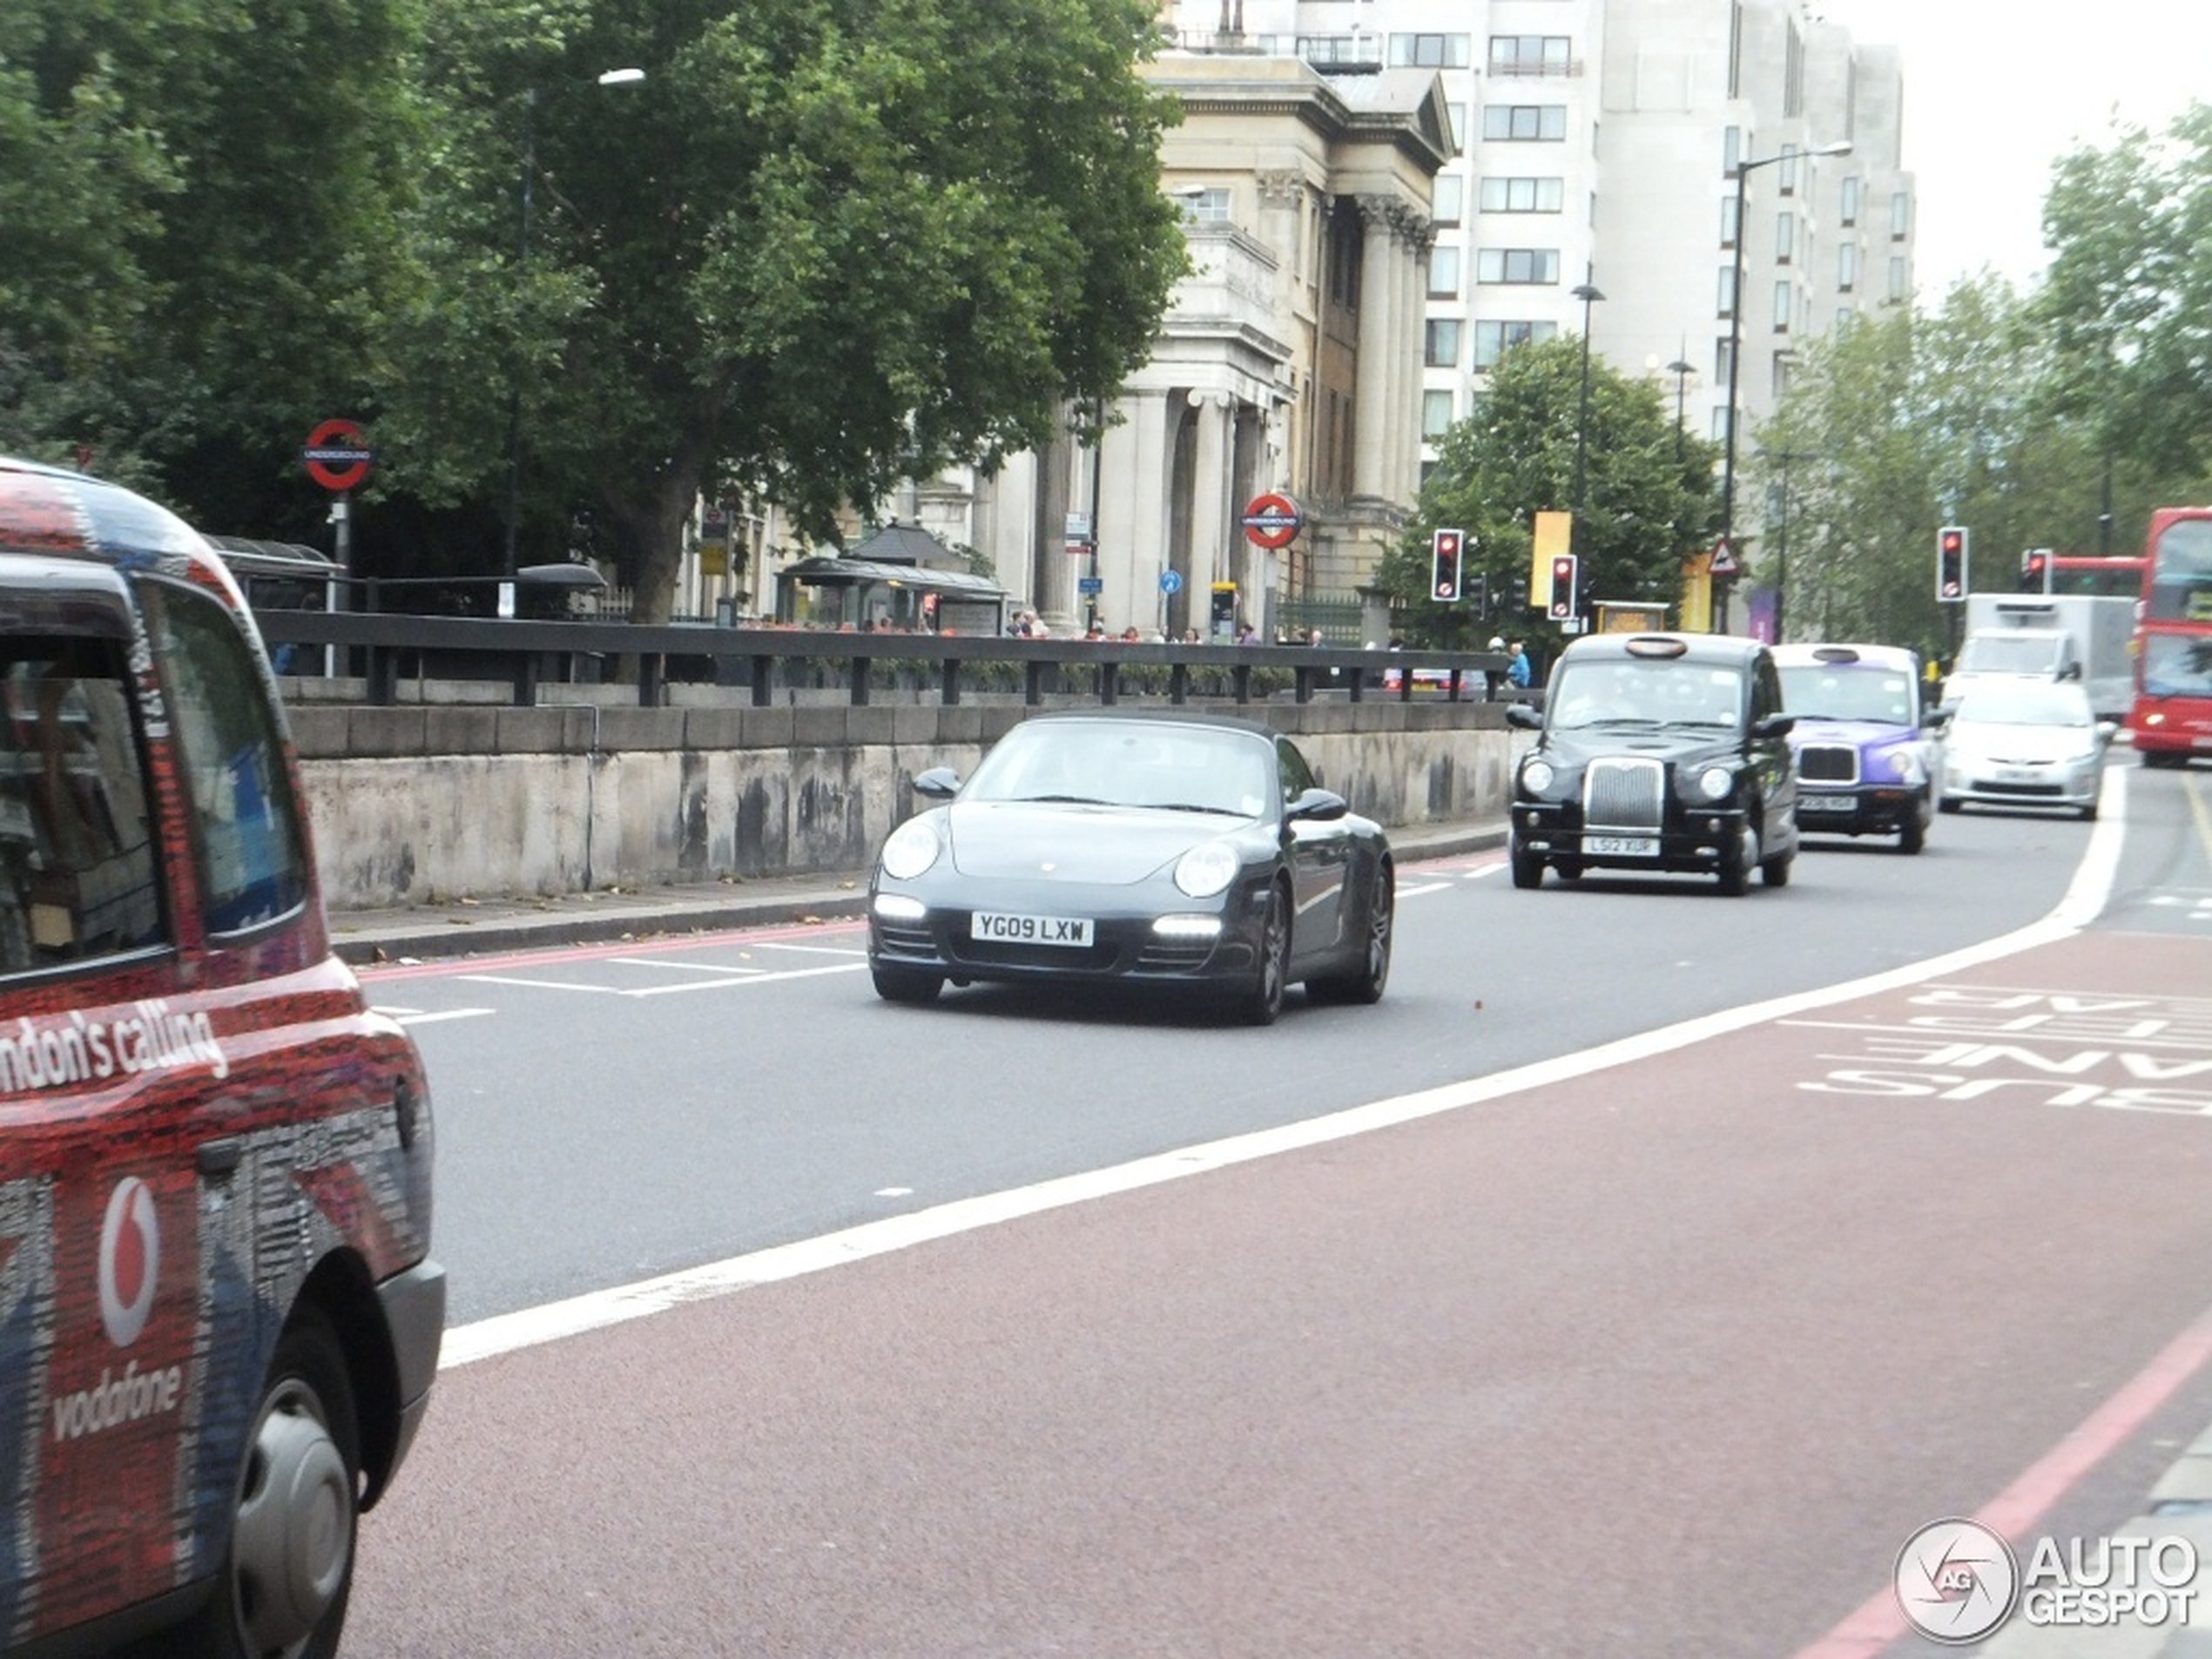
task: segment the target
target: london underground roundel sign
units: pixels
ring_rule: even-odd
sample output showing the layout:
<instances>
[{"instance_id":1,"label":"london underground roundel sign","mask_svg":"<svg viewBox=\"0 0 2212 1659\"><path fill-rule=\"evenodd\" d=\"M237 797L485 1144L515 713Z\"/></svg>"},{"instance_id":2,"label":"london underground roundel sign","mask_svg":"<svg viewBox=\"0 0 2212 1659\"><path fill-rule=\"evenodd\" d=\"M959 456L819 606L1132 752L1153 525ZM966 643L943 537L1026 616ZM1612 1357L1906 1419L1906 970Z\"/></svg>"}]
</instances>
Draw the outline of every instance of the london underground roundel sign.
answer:
<instances>
[{"instance_id":1,"label":"london underground roundel sign","mask_svg":"<svg viewBox=\"0 0 2212 1659\"><path fill-rule=\"evenodd\" d=\"M1303 516L1294 500L1280 492L1268 492L1254 497L1239 521L1249 541L1262 549L1277 550L1285 546L1294 538L1302 526Z\"/></svg>"},{"instance_id":2,"label":"london underground roundel sign","mask_svg":"<svg viewBox=\"0 0 2212 1659\"><path fill-rule=\"evenodd\" d=\"M374 457L359 425L346 419L332 419L321 422L309 435L302 455L312 479L329 490L342 492L354 489L364 480Z\"/></svg>"}]
</instances>

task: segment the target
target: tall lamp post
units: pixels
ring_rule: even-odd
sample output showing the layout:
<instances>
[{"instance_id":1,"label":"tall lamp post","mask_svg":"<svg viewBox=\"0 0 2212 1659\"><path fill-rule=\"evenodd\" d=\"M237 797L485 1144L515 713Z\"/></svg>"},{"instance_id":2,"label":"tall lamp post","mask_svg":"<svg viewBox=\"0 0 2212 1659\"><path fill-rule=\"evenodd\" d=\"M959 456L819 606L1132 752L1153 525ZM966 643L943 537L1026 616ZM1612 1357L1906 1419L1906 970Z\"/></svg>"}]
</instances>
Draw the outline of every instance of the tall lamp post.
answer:
<instances>
[{"instance_id":1,"label":"tall lamp post","mask_svg":"<svg viewBox=\"0 0 2212 1659\"><path fill-rule=\"evenodd\" d=\"M1811 452L1777 450L1767 453L1780 463L1780 509L1778 516L1773 614L1774 623L1774 643L1779 644L1786 641L1786 612L1788 532L1791 503L1790 467L1792 461L1814 461L1822 457Z\"/></svg>"},{"instance_id":2,"label":"tall lamp post","mask_svg":"<svg viewBox=\"0 0 2212 1659\"><path fill-rule=\"evenodd\" d=\"M1588 280L1589 267L1586 266L1586 281L1570 291L1572 297L1582 301L1583 314L1581 370L1569 551L1580 556L1583 544L1582 523L1585 496L1585 461L1590 384L1590 326L1592 305L1607 297ZM1580 578L1581 565L1577 563L1578 579L1586 592L1588 586L1588 580Z\"/></svg>"},{"instance_id":3,"label":"tall lamp post","mask_svg":"<svg viewBox=\"0 0 2212 1659\"><path fill-rule=\"evenodd\" d=\"M1722 536L1732 550L1734 545L1733 497L1738 415L1739 360L1741 352L1745 244L1748 232L1746 189L1748 176L1752 170L1806 157L1831 157L1849 154L1853 147L1851 140L1839 140L1800 152L1787 152L1769 157L1739 162L1734 170L1733 273L1730 296L1728 377L1723 481ZM1716 631L1725 631L1725 597L1718 603Z\"/></svg>"},{"instance_id":4,"label":"tall lamp post","mask_svg":"<svg viewBox=\"0 0 2212 1659\"><path fill-rule=\"evenodd\" d=\"M521 437L519 367L510 371L507 440L508 461L503 537L503 570L511 579L517 572L517 543L520 505ZM516 265L518 284L525 273L529 264L536 156L537 113L543 92L535 84L528 90L524 103L523 158L519 184ZM604 87L634 84L647 78L643 68L630 67L610 70L597 76L590 84Z\"/></svg>"},{"instance_id":5,"label":"tall lamp post","mask_svg":"<svg viewBox=\"0 0 2212 1659\"><path fill-rule=\"evenodd\" d=\"M1687 361L1686 354L1666 365L1666 370L1676 377L1677 383L1677 415L1675 444L1678 463L1683 459L1684 446L1683 430L1686 415L1686 384L1688 377L1695 373L1694 367Z\"/></svg>"}]
</instances>

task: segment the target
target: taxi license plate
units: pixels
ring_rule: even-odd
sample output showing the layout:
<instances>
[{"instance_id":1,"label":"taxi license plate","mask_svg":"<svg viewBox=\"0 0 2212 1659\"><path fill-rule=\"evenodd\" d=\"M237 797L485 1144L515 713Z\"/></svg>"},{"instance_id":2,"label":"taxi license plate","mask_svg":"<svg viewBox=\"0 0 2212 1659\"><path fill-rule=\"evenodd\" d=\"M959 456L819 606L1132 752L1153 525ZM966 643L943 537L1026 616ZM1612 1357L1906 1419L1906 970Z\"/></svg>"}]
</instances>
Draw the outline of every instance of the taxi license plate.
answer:
<instances>
[{"instance_id":1,"label":"taxi license plate","mask_svg":"<svg viewBox=\"0 0 2212 1659\"><path fill-rule=\"evenodd\" d=\"M1854 799L1847 797L1822 797L1800 794L1798 804L1799 813L1846 813L1853 809L1857 804Z\"/></svg>"},{"instance_id":2,"label":"taxi license plate","mask_svg":"<svg viewBox=\"0 0 2212 1659\"><path fill-rule=\"evenodd\" d=\"M980 912L972 914L971 938L981 941L1080 948L1088 948L1093 943L1093 923L1090 919Z\"/></svg>"},{"instance_id":3,"label":"taxi license plate","mask_svg":"<svg viewBox=\"0 0 2212 1659\"><path fill-rule=\"evenodd\" d=\"M1582 845L1584 853L1592 856L1656 857L1659 850L1658 840L1653 837L1595 835L1585 837Z\"/></svg>"}]
</instances>

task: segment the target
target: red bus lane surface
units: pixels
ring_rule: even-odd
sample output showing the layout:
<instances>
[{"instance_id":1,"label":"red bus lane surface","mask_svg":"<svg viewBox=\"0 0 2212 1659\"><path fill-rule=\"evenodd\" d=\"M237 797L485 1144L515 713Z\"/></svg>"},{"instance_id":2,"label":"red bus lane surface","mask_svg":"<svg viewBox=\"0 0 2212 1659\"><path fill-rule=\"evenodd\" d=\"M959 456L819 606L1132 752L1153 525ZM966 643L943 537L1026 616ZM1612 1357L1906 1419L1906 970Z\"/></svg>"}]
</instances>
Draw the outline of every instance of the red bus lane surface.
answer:
<instances>
[{"instance_id":1,"label":"red bus lane surface","mask_svg":"<svg viewBox=\"0 0 2212 1659\"><path fill-rule=\"evenodd\" d=\"M1001 1209L872 1229L525 1321L450 1332L439 1401L357 1579L348 1651L364 1655L1157 1655L1842 1656L1919 1650L1889 1588L1899 1546L1929 1521L1979 1514L2017 1541L2065 1519L2094 1533L2135 1514L2148 1478L2204 1426L2212 1320L2212 936L2053 928L1834 995L1799 997L1565 1060L1178 1155Z\"/></svg>"}]
</instances>

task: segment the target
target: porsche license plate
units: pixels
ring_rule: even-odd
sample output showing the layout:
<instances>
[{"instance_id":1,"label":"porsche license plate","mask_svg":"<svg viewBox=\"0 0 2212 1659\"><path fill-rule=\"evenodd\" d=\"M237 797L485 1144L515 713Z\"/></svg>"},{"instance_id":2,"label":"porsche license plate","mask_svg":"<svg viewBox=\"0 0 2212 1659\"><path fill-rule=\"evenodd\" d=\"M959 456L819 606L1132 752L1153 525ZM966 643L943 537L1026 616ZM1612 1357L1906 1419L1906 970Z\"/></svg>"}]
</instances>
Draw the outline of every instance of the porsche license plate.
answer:
<instances>
[{"instance_id":1,"label":"porsche license plate","mask_svg":"<svg viewBox=\"0 0 2212 1659\"><path fill-rule=\"evenodd\" d=\"M1582 845L1584 853L1589 856L1656 857L1659 850L1658 840L1655 837L1600 835L1585 836Z\"/></svg>"},{"instance_id":2,"label":"porsche license plate","mask_svg":"<svg viewBox=\"0 0 2212 1659\"><path fill-rule=\"evenodd\" d=\"M972 914L971 937L978 941L1082 948L1093 944L1093 923L1090 919L980 912Z\"/></svg>"}]
</instances>

